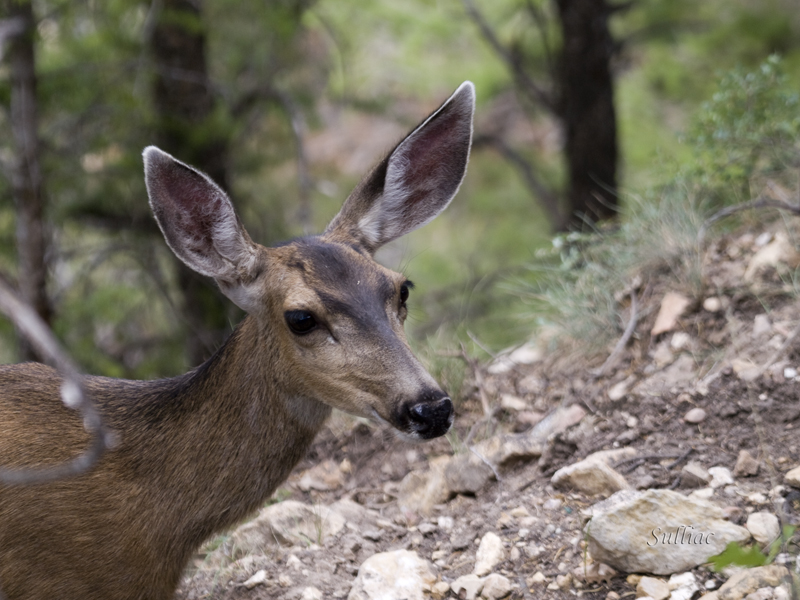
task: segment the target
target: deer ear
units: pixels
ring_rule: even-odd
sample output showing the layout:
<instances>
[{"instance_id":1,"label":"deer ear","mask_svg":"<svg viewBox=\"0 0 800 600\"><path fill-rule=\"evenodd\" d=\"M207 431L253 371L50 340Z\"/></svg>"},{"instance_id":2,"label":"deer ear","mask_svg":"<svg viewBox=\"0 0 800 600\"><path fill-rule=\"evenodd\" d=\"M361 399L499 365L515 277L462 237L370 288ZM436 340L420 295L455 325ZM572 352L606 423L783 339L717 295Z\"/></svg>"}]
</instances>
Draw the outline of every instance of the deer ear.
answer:
<instances>
[{"instance_id":1,"label":"deer ear","mask_svg":"<svg viewBox=\"0 0 800 600\"><path fill-rule=\"evenodd\" d=\"M415 129L358 185L345 202L341 210L328 226L325 234L332 240L356 242L372 253L383 245L429 222L446 208L458 190L465 174L470 151L475 100L475 91L472 82L464 82L444 104Z\"/></svg>"},{"instance_id":2,"label":"deer ear","mask_svg":"<svg viewBox=\"0 0 800 600\"><path fill-rule=\"evenodd\" d=\"M224 293L241 308L250 311L254 300L250 285L257 275L256 269L257 247L243 228L227 195L206 175L154 146L149 146L144 151L145 180L152 210L168 245L178 258L196 272L215 279Z\"/></svg>"}]
</instances>

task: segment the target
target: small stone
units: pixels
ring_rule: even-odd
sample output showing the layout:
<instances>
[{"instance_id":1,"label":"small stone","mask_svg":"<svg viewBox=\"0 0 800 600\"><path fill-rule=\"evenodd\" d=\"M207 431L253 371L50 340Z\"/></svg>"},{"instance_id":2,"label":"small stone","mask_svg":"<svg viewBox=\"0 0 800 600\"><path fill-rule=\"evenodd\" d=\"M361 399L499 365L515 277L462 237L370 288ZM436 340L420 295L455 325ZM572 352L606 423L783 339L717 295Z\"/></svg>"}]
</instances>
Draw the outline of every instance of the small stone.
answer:
<instances>
[{"instance_id":1,"label":"small stone","mask_svg":"<svg viewBox=\"0 0 800 600\"><path fill-rule=\"evenodd\" d=\"M247 589L252 589L259 585L265 583L268 579L266 570L259 570L241 585Z\"/></svg>"},{"instance_id":2,"label":"small stone","mask_svg":"<svg viewBox=\"0 0 800 600\"><path fill-rule=\"evenodd\" d=\"M323 596L322 591L314 587L307 587L303 589L301 596L301 600L323 600Z\"/></svg>"},{"instance_id":3,"label":"small stone","mask_svg":"<svg viewBox=\"0 0 800 600\"><path fill-rule=\"evenodd\" d=\"M545 583L547 580L545 576L540 570L526 580L526 584L530 586L541 584Z\"/></svg>"},{"instance_id":4,"label":"small stone","mask_svg":"<svg viewBox=\"0 0 800 600\"><path fill-rule=\"evenodd\" d=\"M609 399L613 402L620 400L626 396L628 392L628 381L624 380L612 386L607 392Z\"/></svg>"},{"instance_id":5,"label":"small stone","mask_svg":"<svg viewBox=\"0 0 800 600\"><path fill-rule=\"evenodd\" d=\"M292 578L285 574L281 574L278 578L278 584L282 587L287 588L292 586L293 582Z\"/></svg>"},{"instance_id":6,"label":"small stone","mask_svg":"<svg viewBox=\"0 0 800 600\"><path fill-rule=\"evenodd\" d=\"M708 469L708 473L712 476L709 486L714 489L734 484L733 476L730 470L725 467L717 466Z\"/></svg>"},{"instance_id":7,"label":"small stone","mask_svg":"<svg viewBox=\"0 0 800 600\"><path fill-rule=\"evenodd\" d=\"M556 583L558 589L565 591L569 589L572 582L572 577L570 573L558 575L557 574L555 583Z\"/></svg>"},{"instance_id":8,"label":"small stone","mask_svg":"<svg viewBox=\"0 0 800 600\"><path fill-rule=\"evenodd\" d=\"M678 319L682 316L691 303L689 299L681 294L674 292L667 292L661 302L661 306L654 325L651 331L651 336L656 336L662 333L674 330L677 326Z\"/></svg>"},{"instance_id":9,"label":"small stone","mask_svg":"<svg viewBox=\"0 0 800 600\"><path fill-rule=\"evenodd\" d=\"M510 511L510 515L516 518L522 518L530 516L529 511L523 506L518 506Z\"/></svg>"},{"instance_id":10,"label":"small stone","mask_svg":"<svg viewBox=\"0 0 800 600\"><path fill-rule=\"evenodd\" d=\"M759 470L759 463L748 451L743 449L739 452L733 473L735 477L744 477L757 475Z\"/></svg>"},{"instance_id":11,"label":"small stone","mask_svg":"<svg viewBox=\"0 0 800 600\"><path fill-rule=\"evenodd\" d=\"M794 468L787 472L784 476L784 480L786 484L796 488L800 488L800 466Z\"/></svg>"},{"instance_id":12,"label":"small stone","mask_svg":"<svg viewBox=\"0 0 800 600\"><path fill-rule=\"evenodd\" d=\"M747 595L744 600L773 600L774 596L773 587L763 587Z\"/></svg>"},{"instance_id":13,"label":"small stone","mask_svg":"<svg viewBox=\"0 0 800 600\"><path fill-rule=\"evenodd\" d=\"M491 572L494 567L505 559L505 554L502 541L499 536L492 532L487 532L481 540L476 555L476 563L473 573L478 576L484 576Z\"/></svg>"},{"instance_id":14,"label":"small stone","mask_svg":"<svg viewBox=\"0 0 800 600\"><path fill-rule=\"evenodd\" d=\"M469 574L460 577L453 581L450 587L452 591L456 596L465 600L474 600L482 591L484 583L484 579L474 574ZM464 592L462 597L462 591Z\"/></svg>"},{"instance_id":15,"label":"small stone","mask_svg":"<svg viewBox=\"0 0 800 600\"><path fill-rule=\"evenodd\" d=\"M423 522L418 526L418 530L424 535L429 535L438 530L438 526L432 523L428 522Z\"/></svg>"},{"instance_id":16,"label":"small stone","mask_svg":"<svg viewBox=\"0 0 800 600\"><path fill-rule=\"evenodd\" d=\"M716 297L709 297L704 300L703 305L703 309L707 311L712 313L719 312L722 308L722 302L720 298Z\"/></svg>"},{"instance_id":17,"label":"small stone","mask_svg":"<svg viewBox=\"0 0 800 600\"><path fill-rule=\"evenodd\" d=\"M758 337L772 333L772 326L767 315L765 314L759 314L761 315L756 315L754 319L753 334L754 337Z\"/></svg>"},{"instance_id":18,"label":"small stone","mask_svg":"<svg viewBox=\"0 0 800 600\"><path fill-rule=\"evenodd\" d=\"M720 588L717 593L719 600L739 600L763 587L774 587L780 585L784 579L788 577L789 573L785 566L769 565L760 567L745 569L734 574Z\"/></svg>"},{"instance_id":19,"label":"small stone","mask_svg":"<svg viewBox=\"0 0 800 600\"><path fill-rule=\"evenodd\" d=\"M431 591L434 598L444 598L447 594L451 588L450 584L444 581L440 581L432 586Z\"/></svg>"},{"instance_id":20,"label":"small stone","mask_svg":"<svg viewBox=\"0 0 800 600\"><path fill-rule=\"evenodd\" d=\"M687 573L672 575L667 583L671 591L670 600L690 600L700 589L693 573L687 571Z\"/></svg>"},{"instance_id":21,"label":"small stone","mask_svg":"<svg viewBox=\"0 0 800 600\"><path fill-rule=\"evenodd\" d=\"M688 333L681 331L674 333L670 341L670 346L673 350L678 351L682 350L688 347L691 341L691 337Z\"/></svg>"},{"instance_id":22,"label":"small stone","mask_svg":"<svg viewBox=\"0 0 800 600\"><path fill-rule=\"evenodd\" d=\"M711 480L711 476L709 473L703 466L696 462L690 462L681 469L681 487L686 488L694 488L706 486Z\"/></svg>"},{"instance_id":23,"label":"small stone","mask_svg":"<svg viewBox=\"0 0 800 600\"><path fill-rule=\"evenodd\" d=\"M768 512L756 512L749 515L746 523L746 527L757 542L763 546L766 546L776 539L780 534L780 524L777 516Z\"/></svg>"},{"instance_id":24,"label":"small stone","mask_svg":"<svg viewBox=\"0 0 800 600\"><path fill-rule=\"evenodd\" d=\"M639 598L647 596L651 597L654 600L665 600L670 597L670 590L667 582L662 579L645 576L640 579L636 589L636 597Z\"/></svg>"},{"instance_id":25,"label":"small stone","mask_svg":"<svg viewBox=\"0 0 800 600\"><path fill-rule=\"evenodd\" d=\"M642 577L642 576L638 574L632 573L633 574L629 574L626 578L626 583L634 587L638 586L639 583Z\"/></svg>"},{"instance_id":26,"label":"small stone","mask_svg":"<svg viewBox=\"0 0 800 600\"><path fill-rule=\"evenodd\" d=\"M510 550L509 555L509 559L513 562L515 562L519 560L521 556L521 553L519 548L515 546Z\"/></svg>"},{"instance_id":27,"label":"small stone","mask_svg":"<svg viewBox=\"0 0 800 600\"><path fill-rule=\"evenodd\" d=\"M697 407L690 410L686 413L684 417L684 421L691 424L697 424L702 422L706 419L707 415L706 411L701 408Z\"/></svg>"},{"instance_id":28,"label":"small stone","mask_svg":"<svg viewBox=\"0 0 800 600\"><path fill-rule=\"evenodd\" d=\"M488 600L498 600L507 596L512 592L512 585L508 578L502 575L493 573L485 578L483 587L482 596Z\"/></svg>"},{"instance_id":29,"label":"small stone","mask_svg":"<svg viewBox=\"0 0 800 600\"><path fill-rule=\"evenodd\" d=\"M437 524L439 528L443 530L448 531L452 530L454 526L454 519L449 516L440 516L437 520Z\"/></svg>"},{"instance_id":30,"label":"small stone","mask_svg":"<svg viewBox=\"0 0 800 600\"><path fill-rule=\"evenodd\" d=\"M500 401L501 407L508 412L518 412L523 411L529 408L526 402L522 398L509 394L503 394Z\"/></svg>"},{"instance_id":31,"label":"small stone","mask_svg":"<svg viewBox=\"0 0 800 600\"><path fill-rule=\"evenodd\" d=\"M717 586L717 582L713 579L708 579L704 584L705 589L712 590L716 588Z\"/></svg>"},{"instance_id":32,"label":"small stone","mask_svg":"<svg viewBox=\"0 0 800 600\"><path fill-rule=\"evenodd\" d=\"M438 581L432 569L432 565L412 551L404 550L396 550L374 554L362 563L348 596L348 600L378 600L384 598L402 597L408 600L422 600L428 597L432 586Z\"/></svg>"},{"instance_id":33,"label":"small stone","mask_svg":"<svg viewBox=\"0 0 800 600\"><path fill-rule=\"evenodd\" d=\"M543 508L546 510L556 510L560 508L562 504L561 500L557 498L548 498L543 504Z\"/></svg>"},{"instance_id":34,"label":"small stone","mask_svg":"<svg viewBox=\"0 0 800 600\"><path fill-rule=\"evenodd\" d=\"M611 591L606 595L606 600L620 600L620 596L617 592Z\"/></svg>"},{"instance_id":35,"label":"small stone","mask_svg":"<svg viewBox=\"0 0 800 600\"><path fill-rule=\"evenodd\" d=\"M796 368L792 367L785 367L783 370L783 375L786 380L791 380L796 378L798 374L798 372Z\"/></svg>"}]
</instances>

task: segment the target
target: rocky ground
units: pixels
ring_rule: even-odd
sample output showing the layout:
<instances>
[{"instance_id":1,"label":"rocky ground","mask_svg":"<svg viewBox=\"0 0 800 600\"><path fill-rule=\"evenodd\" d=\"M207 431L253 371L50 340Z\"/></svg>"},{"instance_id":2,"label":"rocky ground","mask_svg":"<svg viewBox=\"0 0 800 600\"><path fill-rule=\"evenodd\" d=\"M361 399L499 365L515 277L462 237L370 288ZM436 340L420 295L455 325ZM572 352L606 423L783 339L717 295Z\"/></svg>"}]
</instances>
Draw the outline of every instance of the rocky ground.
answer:
<instances>
[{"instance_id":1,"label":"rocky ground","mask_svg":"<svg viewBox=\"0 0 800 600\"><path fill-rule=\"evenodd\" d=\"M378 425L336 414L307 457L272 501L255 519L208 544L182 583L178 598L408 600L427 598L624 598L760 600L798 598L798 533L782 528L800 523L800 298L794 277L800 262L792 232L779 224L714 241L702 259L703 293L689 294L648 273L619 294L620 312L630 334L596 360L564 351L547 354L541 341L529 343L472 372L473 386L460 401L454 435L412 446ZM728 567L717 573L707 563L731 542L773 551L769 565L744 570Z\"/></svg>"}]
</instances>

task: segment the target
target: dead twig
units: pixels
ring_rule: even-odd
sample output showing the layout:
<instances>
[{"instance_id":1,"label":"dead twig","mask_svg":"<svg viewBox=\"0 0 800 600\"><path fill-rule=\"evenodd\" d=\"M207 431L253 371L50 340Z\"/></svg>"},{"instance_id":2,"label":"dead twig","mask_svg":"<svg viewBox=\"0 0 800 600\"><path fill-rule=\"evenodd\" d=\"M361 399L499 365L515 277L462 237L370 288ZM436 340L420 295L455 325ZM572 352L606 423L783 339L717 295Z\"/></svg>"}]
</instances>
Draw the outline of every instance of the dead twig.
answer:
<instances>
[{"instance_id":1,"label":"dead twig","mask_svg":"<svg viewBox=\"0 0 800 600\"><path fill-rule=\"evenodd\" d=\"M631 472L641 465L648 461L658 461L668 459L682 458L684 454L647 454L649 455L637 456L621 460L615 463L613 469L618 470L623 465L629 463L633 463L631 466L620 472L626 474Z\"/></svg>"},{"instance_id":2,"label":"dead twig","mask_svg":"<svg viewBox=\"0 0 800 600\"><path fill-rule=\"evenodd\" d=\"M617 361L629 341L634 334L638 319L638 301L636 292L633 286L630 293L631 303L631 316L622 337L618 341L613 350L601 367L592 373L596 377L602 377Z\"/></svg>"},{"instance_id":3,"label":"dead twig","mask_svg":"<svg viewBox=\"0 0 800 600\"><path fill-rule=\"evenodd\" d=\"M39 354L51 362L62 373L61 396L62 402L68 407L79 411L83 418L84 427L92 434L92 439L84 452L70 461L56 466L37 469L12 469L0 468L0 483L7 485L38 484L85 473L98 461L105 451L114 446L114 435L106 429L100 415L86 393L82 375L61 348L52 332L33 309L20 299L3 277L0 277L0 311L6 314Z\"/></svg>"}]
</instances>

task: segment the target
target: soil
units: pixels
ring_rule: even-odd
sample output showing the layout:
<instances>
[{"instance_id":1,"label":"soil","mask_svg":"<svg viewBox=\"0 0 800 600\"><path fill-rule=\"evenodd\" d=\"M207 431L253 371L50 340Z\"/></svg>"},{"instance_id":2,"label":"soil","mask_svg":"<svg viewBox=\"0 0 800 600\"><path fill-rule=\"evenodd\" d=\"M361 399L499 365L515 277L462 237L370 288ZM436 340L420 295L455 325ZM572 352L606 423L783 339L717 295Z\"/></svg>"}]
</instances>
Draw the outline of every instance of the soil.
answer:
<instances>
[{"instance_id":1,"label":"soil","mask_svg":"<svg viewBox=\"0 0 800 600\"><path fill-rule=\"evenodd\" d=\"M606 375L595 374L608 355L589 357L563 350L537 362L492 375L491 365L481 366L482 392L496 405L504 394L523 399L526 411L502 411L472 432L474 442L501 432L524 431L530 424L532 412L547 413L559 406L578 403L588 412L581 424L550 439L542 458L507 469L473 496L459 495L437 506L427 518L401 512L396 501L401 480L411 471L424 470L432 459L453 455L455 440L465 440L484 415L475 376L458 402L454 435L420 444L410 444L379 425L337 414L278 495L313 505L328 505L345 497L376 511L391 524L379 536L348 530L319 547L276 547L267 555L251 561L239 573L203 568L188 573L177 598L260 599L300 599L308 586L318 588L324 598L346 598L361 563L374 553L405 548L434 563L441 580L449 582L473 571L478 540L488 531L496 532L507 544L506 560L494 568L515 586L510 598L570 598L605 599L611 591L623 596L635 590L623 572L606 581L584 582L564 575L580 569L585 557L582 511L600 499L553 489L549 481L554 471L600 450L630 446L638 451L636 457L615 465L634 488L672 488L688 493L680 474L687 461L734 469L740 450L747 450L760 464L757 476L736 476L736 485L714 496L713 501L730 509L731 519L741 525L753 510L782 511L786 522L800 524L800 491L783 485L783 473L800 465L800 381L790 369L800 368L800 300L783 264L768 268L748 285L741 280L746 267L762 241L779 230L775 224L760 238L762 231L736 233L713 243L703 259L705 291L690 298L690 306L671 330L654 337L650 334L662 297L676 286L667 278L653 278L640 286L637 331ZM330 491L303 491L297 486L303 474L324 460L346 465L343 485ZM717 586L726 578L703 566L694 570L700 584L713 579ZM240 584L262 568L267 572L265 582L248 590ZM685 414L696 407L704 409L706 418L696 425L684 421ZM533 517L524 528L510 513L521 506ZM719 298L719 311L703 309L704 299ZM627 296L619 300L623 320L631 317ZM532 583L530 577L541 571L547 582ZM561 589L547 589L561 575ZM750 379L760 367L764 374Z\"/></svg>"}]
</instances>

